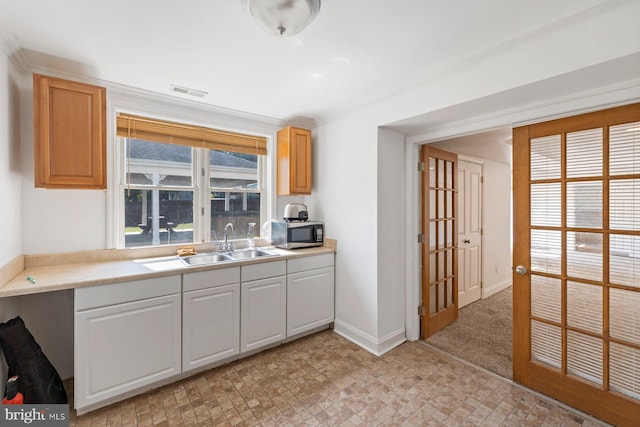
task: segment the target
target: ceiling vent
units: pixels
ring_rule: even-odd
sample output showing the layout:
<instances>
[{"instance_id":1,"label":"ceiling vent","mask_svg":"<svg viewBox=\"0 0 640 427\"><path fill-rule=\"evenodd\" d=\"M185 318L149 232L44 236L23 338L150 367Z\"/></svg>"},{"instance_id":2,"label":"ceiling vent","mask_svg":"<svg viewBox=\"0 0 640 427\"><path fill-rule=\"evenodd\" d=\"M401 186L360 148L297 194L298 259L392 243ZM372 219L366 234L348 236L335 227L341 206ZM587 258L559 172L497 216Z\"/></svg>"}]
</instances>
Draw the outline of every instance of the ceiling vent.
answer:
<instances>
[{"instance_id":1,"label":"ceiling vent","mask_svg":"<svg viewBox=\"0 0 640 427\"><path fill-rule=\"evenodd\" d=\"M180 86L175 85L171 85L170 88L172 92L175 92L183 94L201 98L205 97L208 93L207 92Z\"/></svg>"}]
</instances>

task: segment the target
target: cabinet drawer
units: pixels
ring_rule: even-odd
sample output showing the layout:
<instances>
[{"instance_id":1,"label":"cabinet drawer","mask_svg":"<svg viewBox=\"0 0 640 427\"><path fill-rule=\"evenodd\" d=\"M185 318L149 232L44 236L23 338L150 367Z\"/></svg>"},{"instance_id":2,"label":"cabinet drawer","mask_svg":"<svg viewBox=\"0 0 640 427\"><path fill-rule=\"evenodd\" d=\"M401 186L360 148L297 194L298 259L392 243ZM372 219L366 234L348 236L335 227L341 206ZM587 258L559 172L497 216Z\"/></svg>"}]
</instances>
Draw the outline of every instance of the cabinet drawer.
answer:
<instances>
[{"instance_id":1,"label":"cabinet drawer","mask_svg":"<svg viewBox=\"0 0 640 427\"><path fill-rule=\"evenodd\" d=\"M286 261L281 261L271 262L241 266L241 281L244 282L285 275L286 273Z\"/></svg>"},{"instance_id":2,"label":"cabinet drawer","mask_svg":"<svg viewBox=\"0 0 640 427\"><path fill-rule=\"evenodd\" d=\"M231 284L240 282L240 267L233 267L228 268L183 274L183 290L184 292Z\"/></svg>"},{"instance_id":3,"label":"cabinet drawer","mask_svg":"<svg viewBox=\"0 0 640 427\"><path fill-rule=\"evenodd\" d=\"M287 261L287 273L296 273L302 271L335 266L334 265L334 253L327 254L317 255L311 256L292 259Z\"/></svg>"},{"instance_id":4,"label":"cabinet drawer","mask_svg":"<svg viewBox=\"0 0 640 427\"><path fill-rule=\"evenodd\" d=\"M83 288L79 288L75 290L75 311L79 311L139 300L169 295L181 292L181 276L172 276L162 277L105 285Z\"/></svg>"}]
</instances>

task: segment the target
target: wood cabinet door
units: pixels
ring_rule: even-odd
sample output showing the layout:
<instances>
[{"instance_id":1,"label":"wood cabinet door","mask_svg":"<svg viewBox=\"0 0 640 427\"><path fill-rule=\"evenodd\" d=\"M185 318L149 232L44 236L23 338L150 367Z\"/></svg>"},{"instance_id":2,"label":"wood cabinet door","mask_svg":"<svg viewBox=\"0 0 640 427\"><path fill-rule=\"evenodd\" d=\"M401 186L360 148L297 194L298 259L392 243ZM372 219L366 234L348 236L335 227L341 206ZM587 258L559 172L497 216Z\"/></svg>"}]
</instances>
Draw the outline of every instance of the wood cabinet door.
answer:
<instances>
[{"instance_id":1,"label":"wood cabinet door","mask_svg":"<svg viewBox=\"0 0 640 427\"><path fill-rule=\"evenodd\" d=\"M311 194L312 182L312 156L311 131L304 129L288 127L279 131L277 135L278 139L277 156L277 189L278 195L294 195Z\"/></svg>"},{"instance_id":2,"label":"wood cabinet door","mask_svg":"<svg viewBox=\"0 0 640 427\"><path fill-rule=\"evenodd\" d=\"M311 166L311 135L310 131L296 128L292 128L291 133L291 192L297 194L311 194L311 177L312 173Z\"/></svg>"},{"instance_id":3,"label":"wood cabinet door","mask_svg":"<svg viewBox=\"0 0 640 427\"><path fill-rule=\"evenodd\" d=\"M165 296L77 312L75 316L75 407L80 411L97 407L102 402L114 400L129 391L142 389L160 380L179 374L181 370L181 313L180 294Z\"/></svg>"},{"instance_id":4,"label":"wood cabinet door","mask_svg":"<svg viewBox=\"0 0 640 427\"><path fill-rule=\"evenodd\" d=\"M331 323L334 319L334 267L318 269L289 274L287 278L287 337L291 337L314 328Z\"/></svg>"},{"instance_id":5,"label":"wood cabinet door","mask_svg":"<svg viewBox=\"0 0 640 427\"><path fill-rule=\"evenodd\" d=\"M183 293L183 372L224 359L239 353L240 321L240 284L234 284Z\"/></svg>"},{"instance_id":6,"label":"wood cabinet door","mask_svg":"<svg viewBox=\"0 0 640 427\"><path fill-rule=\"evenodd\" d=\"M241 284L241 352L246 352L260 348L270 344L276 343L284 340L286 336L286 276L279 276L270 278L247 282Z\"/></svg>"},{"instance_id":7,"label":"wood cabinet door","mask_svg":"<svg viewBox=\"0 0 640 427\"><path fill-rule=\"evenodd\" d=\"M90 85L34 74L33 80L34 114L34 132L35 148L34 152L35 186L47 188L73 188L106 189L106 88Z\"/></svg>"}]
</instances>

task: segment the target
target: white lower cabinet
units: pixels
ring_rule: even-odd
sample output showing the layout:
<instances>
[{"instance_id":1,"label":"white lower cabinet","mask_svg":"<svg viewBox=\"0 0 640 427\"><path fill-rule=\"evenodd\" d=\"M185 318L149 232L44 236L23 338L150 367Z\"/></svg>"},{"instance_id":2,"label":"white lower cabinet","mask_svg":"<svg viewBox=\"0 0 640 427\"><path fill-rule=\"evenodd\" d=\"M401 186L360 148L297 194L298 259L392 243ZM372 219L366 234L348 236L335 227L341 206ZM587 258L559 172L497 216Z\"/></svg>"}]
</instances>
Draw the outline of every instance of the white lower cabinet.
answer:
<instances>
[{"instance_id":1,"label":"white lower cabinet","mask_svg":"<svg viewBox=\"0 0 640 427\"><path fill-rule=\"evenodd\" d=\"M161 278L76 289L75 299L75 406L79 413L99 403L181 373L181 314L180 275Z\"/></svg>"},{"instance_id":2,"label":"white lower cabinet","mask_svg":"<svg viewBox=\"0 0 640 427\"><path fill-rule=\"evenodd\" d=\"M286 261L279 261L263 264L259 264L242 267L241 300L241 352L246 352L258 349L265 346L282 341L286 338ZM274 277L257 278L267 275ZM253 280L244 281L246 277Z\"/></svg>"},{"instance_id":3,"label":"white lower cabinet","mask_svg":"<svg viewBox=\"0 0 640 427\"><path fill-rule=\"evenodd\" d=\"M185 274L183 274L183 353L182 369L186 371L216 362L238 354L240 349L240 267Z\"/></svg>"},{"instance_id":4,"label":"white lower cabinet","mask_svg":"<svg viewBox=\"0 0 640 427\"><path fill-rule=\"evenodd\" d=\"M321 326L327 325L334 321L334 258L333 254L315 256L288 260L287 275L287 337L294 336Z\"/></svg>"},{"instance_id":5,"label":"white lower cabinet","mask_svg":"<svg viewBox=\"0 0 640 427\"><path fill-rule=\"evenodd\" d=\"M288 338L331 323L334 319L334 253L186 273L177 275L75 289L75 362L75 409L81 414L151 388L160 382L197 368L281 342Z\"/></svg>"}]
</instances>

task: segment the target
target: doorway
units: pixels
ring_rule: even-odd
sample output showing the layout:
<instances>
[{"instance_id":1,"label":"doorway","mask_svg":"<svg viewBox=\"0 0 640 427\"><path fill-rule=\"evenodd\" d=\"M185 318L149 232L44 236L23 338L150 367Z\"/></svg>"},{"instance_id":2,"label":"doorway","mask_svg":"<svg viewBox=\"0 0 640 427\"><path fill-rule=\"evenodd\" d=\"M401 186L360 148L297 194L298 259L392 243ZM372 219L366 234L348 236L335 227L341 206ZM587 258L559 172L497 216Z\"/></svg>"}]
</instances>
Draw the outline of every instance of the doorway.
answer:
<instances>
[{"instance_id":1,"label":"doorway","mask_svg":"<svg viewBox=\"0 0 640 427\"><path fill-rule=\"evenodd\" d=\"M458 153L457 194L458 231L457 240L458 266L458 319L452 324L428 338L425 342L506 378L512 378L512 350L511 331L512 327L511 282L511 164L511 127L482 132L478 134L430 143L427 145ZM483 249L485 239L489 244Z\"/></svg>"}]
</instances>

